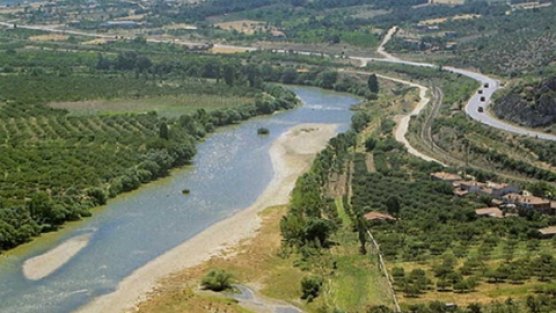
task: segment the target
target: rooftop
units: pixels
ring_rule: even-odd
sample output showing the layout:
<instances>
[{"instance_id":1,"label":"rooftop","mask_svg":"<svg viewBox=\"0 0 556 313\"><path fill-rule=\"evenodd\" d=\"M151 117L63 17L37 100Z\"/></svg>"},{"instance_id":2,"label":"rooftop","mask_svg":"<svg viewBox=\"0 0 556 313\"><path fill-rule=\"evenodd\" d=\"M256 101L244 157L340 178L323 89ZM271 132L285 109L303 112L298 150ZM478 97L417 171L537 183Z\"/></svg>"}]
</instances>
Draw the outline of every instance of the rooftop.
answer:
<instances>
[{"instance_id":1,"label":"rooftop","mask_svg":"<svg viewBox=\"0 0 556 313\"><path fill-rule=\"evenodd\" d=\"M494 199L491 201L491 205L495 206L499 206L504 204L504 202L502 200L498 199Z\"/></svg>"},{"instance_id":2,"label":"rooftop","mask_svg":"<svg viewBox=\"0 0 556 313\"><path fill-rule=\"evenodd\" d=\"M456 174L454 174L446 172L434 172L436 173L431 173L431 177L441 180L450 181L454 181L461 180L462 178L462 177Z\"/></svg>"},{"instance_id":3,"label":"rooftop","mask_svg":"<svg viewBox=\"0 0 556 313\"><path fill-rule=\"evenodd\" d=\"M395 220L397 219L388 214L375 211L372 211L367 213L363 216L365 220L369 221L382 220Z\"/></svg>"},{"instance_id":4,"label":"rooftop","mask_svg":"<svg viewBox=\"0 0 556 313\"><path fill-rule=\"evenodd\" d=\"M483 187L487 185L484 183L472 180L460 180L454 182L454 185L468 187Z\"/></svg>"},{"instance_id":5,"label":"rooftop","mask_svg":"<svg viewBox=\"0 0 556 313\"><path fill-rule=\"evenodd\" d=\"M480 190L485 193L489 194L493 194L494 190L493 188L485 187L481 187Z\"/></svg>"},{"instance_id":6,"label":"rooftop","mask_svg":"<svg viewBox=\"0 0 556 313\"><path fill-rule=\"evenodd\" d=\"M498 218L503 218L504 216L504 214L499 208L495 207L488 207L490 208L486 208L476 209L475 211L476 215L482 216L486 216Z\"/></svg>"},{"instance_id":7,"label":"rooftop","mask_svg":"<svg viewBox=\"0 0 556 313\"><path fill-rule=\"evenodd\" d=\"M543 235L556 235L556 226L550 226L548 227L539 229L539 232Z\"/></svg>"},{"instance_id":8,"label":"rooftop","mask_svg":"<svg viewBox=\"0 0 556 313\"><path fill-rule=\"evenodd\" d=\"M487 184L488 188L495 189L503 189L509 187L509 185L505 183L499 183L488 181Z\"/></svg>"},{"instance_id":9,"label":"rooftop","mask_svg":"<svg viewBox=\"0 0 556 313\"><path fill-rule=\"evenodd\" d=\"M512 194L505 195L503 198L510 201L514 202L530 204L534 205L549 204L551 200L549 200L534 196L527 196L514 193L510 193Z\"/></svg>"}]
</instances>

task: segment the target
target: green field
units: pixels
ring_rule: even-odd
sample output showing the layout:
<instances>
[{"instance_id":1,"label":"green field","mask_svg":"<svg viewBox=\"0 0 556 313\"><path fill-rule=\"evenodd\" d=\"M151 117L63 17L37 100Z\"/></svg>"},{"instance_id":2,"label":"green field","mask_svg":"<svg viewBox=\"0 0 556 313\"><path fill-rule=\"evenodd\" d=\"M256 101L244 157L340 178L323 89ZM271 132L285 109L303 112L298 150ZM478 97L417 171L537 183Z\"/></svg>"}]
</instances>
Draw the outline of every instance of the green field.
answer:
<instances>
[{"instance_id":1,"label":"green field","mask_svg":"<svg viewBox=\"0 0 556 313\"><path fill-rule=\"evenodd\" d=\"M191 114L199 109L203 109L209 112L222 109L240 107L240 106L255 103L253 98L229 95L228 96L220 95L180 94L182 95L155 96L132 99L127 98L121 99L79 101L77 102L54 102L49 104L50 107L68 110L71 115L110 115L128 113L141 113L156 112L158 115L166 117L175 117L184 114Z\"/></svg>"}]
</instances>

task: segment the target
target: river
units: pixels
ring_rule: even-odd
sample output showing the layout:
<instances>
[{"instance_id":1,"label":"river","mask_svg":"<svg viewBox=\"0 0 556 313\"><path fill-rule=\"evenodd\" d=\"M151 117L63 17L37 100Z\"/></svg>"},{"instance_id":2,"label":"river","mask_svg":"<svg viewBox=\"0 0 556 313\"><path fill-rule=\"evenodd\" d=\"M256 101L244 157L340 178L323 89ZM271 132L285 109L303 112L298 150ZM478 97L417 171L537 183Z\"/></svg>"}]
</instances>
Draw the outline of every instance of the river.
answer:
<instances>
[{"instance_id":1,"label":"river","mask_svg":"<svg viewBox=\"0 0 556 313\"><path fill-rule=\"evenodd\" d=\"M304 105L292 110L250 120L239 125L222 128L198 145L198 152L193 161L193 166L173 171L171 176L145 186L136 191L111 200L106 207L98 210L93 216L58 234L55 241L39 238L16 253L9 253L0 261L0 313L24 313L28 312L55 313L71 312L95 298L114 290L119 282L146 263L197 234L209 226L252 204L269 183L273 175L269 154L269 149L273 141L293 126L306 123L327 123L340 125L338 131L345 131L349 126L351 115L350 107L358 102L356 98L315 88L301 87L291 88L301 99ZM25 260L50 250L68 239L89 233L91 238L87 246L51 275L36 281L26 279L22 272L22 265ZM269 136L257 136L258 127L266 127L271 131ZM181 193L184 188L191 189L191 194L186 196Z\"/></svg>"},{"instance_id":2,"label":"river","mask_svg":"<svg viewBox=\"0 0 556 313\"><path fill-rule=\"evenodd\" d=\"M0 0L0 6L16 6L25 4L40 1L38 0Z\"/></svg>"}]
</instances>

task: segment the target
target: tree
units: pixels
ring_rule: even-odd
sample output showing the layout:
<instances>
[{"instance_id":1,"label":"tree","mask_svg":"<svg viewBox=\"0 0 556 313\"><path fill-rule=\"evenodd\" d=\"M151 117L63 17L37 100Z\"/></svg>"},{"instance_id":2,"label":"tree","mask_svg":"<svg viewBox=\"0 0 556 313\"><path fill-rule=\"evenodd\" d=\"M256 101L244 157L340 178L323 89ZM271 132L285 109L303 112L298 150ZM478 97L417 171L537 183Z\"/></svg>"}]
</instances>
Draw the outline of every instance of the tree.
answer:
<instances>
[{"instance_id":1,"label":"tree","mask_svg":"<svg viewBox=\"0 0 556 313\"><path fill-rule=\"evenodd\" d=\"M380 305L376 306L372 306L367 308L366 313L392 313L393 311L393 310L384 305Z\"/></svg>"},{"instance_id":2,"label":"tree","mask_svg":"<svg viewBox=\"0 0 556 313\"><path fill-rule=\"evenodd\" d=\"M328 42L332 44L336 44L340 43L341 39L341 37L337 34L331 34L333 35L328 35L327 38Z\"/></svg>"},{"instance_id":3,"label":"tree","mask_svg":"<svg viewBox=\"0 0 556 313\"><path fill-rule=\"evenodd\" d=\"M259 68L252 64L250 64L244 67L244 73L247 78L250 87L258 87L262 84L262 80L261 80Z\"/></svg>"},{"instance_id":4,"label":"tree","mask_svg":"<svg viewBox=\"0 0 556 313\"><path fill-rule=\"evenodd\" d=\"M298 74L294 67L288 67L283 71L281 79L282 83L287 84L291 84L297 81Z\"/></svg>"},{"instance_id":5,"label":"tree","mask_svg":"<svg viewBox=\"0 0 556 313\"><path fill-rule=\"evenodd\" d=\"M99 188L91 188L87 193L88 196L92 198L97 205L102 205L106 204L107 198L107 196L103 190Z\"/></svg>"},{"instance_id":6,"label":"tree","mask_svg":"<svg viewBox=\"0 0 556 313\"><path fill-rule=\"evenodd\" d=\"M543 181L532 183L528 186L528 190L535 196L542 197L552 197L554 192L554 189L547 183Z\"/></svg>"},{"instance_id":7,"label":"tree","mask_svg":"<svg viewBox=\"0 0 556 313\"><path fill-rule=\"evenodd\" d=\"M398 215L400 210L400 203L399 198L395 196L392 196L387 199L386 204L387 209L388 213L392 214L393 215Z\"/></svg>"},{"instance_id":8,"label":"tree","mask_svg":"<svg viewBox=\"0 0 556 313\"><path fill-rule=\"evenodd\" d=\"M31 200L28 204L28 208L31 216L39 225L46 222L52 222L56 218L54 210L52 201L48 194L44 192L37 192L32 196Z\"/></svg>"},{"instance_id":9,"label":"tree","mask_svg":"<svg viewBox=\"0 0 556 313\"><path fill-rule=\"evenodd\" d=\"M429 303L429 309L431 313L444 313L448 312L447 307L445 303L440 301L433 301Z\"/></svg>"},{"instance_id":10,"label":"tree","mask_svg":"<svg viewBox=\"0 0 556 313\"><path fill-rule=\"evenodd\" d=\"M378 93L379 91L379 83L376 74L371 74L368 79L367 83L368 87L369 90L374 93Z\"/></svg>"},{"instance_id":11,"label":"tree","mask_svg":"<svg viewBox=\"0 0 556 313\"><path fill-rule=\"evenodd\" d=\"M307 0L291 0L291 2L292 6L299 7L305 6L307 4Z\"/></svg>"},{"instance_id":12,"label":"tree","mask_svg":"<svg viewBox=\"0 0 556 313\"><path fill-rule=\"evenodd\" d=\"M507 279L509 275L509 271L507 267L508 266L502 265L497 268L492 270L487 271L485 275L489 283L498 283L502 282L506 279Z\"/></svg>"},{"instance_id":13,"label":"tree","mask_svg":"<svg viewBox=\"0 0 556 313\"><path fill-rule=\"evenodd\" d=\"M421 290L416 285L408 283L409 284L406 284L403 290L404 293L406 297L414 298L418 297L421 292Z\"/></svg>"},{"instance_id":14,"label":"tree","mask_svg":"<svg viewBox=\"0 0 556 313\"><path fill-rule=\"evenodd\" d=\"M231 86L234 84L236 76L236 71L235 67L231 64L225 64L223 67L223 78L226 84L230 86Z\"/></svg>"},{"instance_id":15,"label":"tree","mask_svg":"<svg viewBox=\"0 0 556 313\"><path fill-rule=\"evenodd\" d=\"M430 281L426 276L426 274L424 270L420 269L414 269L409 273L408 280L420 291L428 289L430 282Z\"/></svg>"},{"instance_id":16,"label":"tree","mask_svg":"<svg viewBox=\"0 0 556 313\"><path fill-rule=\"evenodd\" d=\"M351 125L353 129L357 132L359 132L365 128L369 122L370 120L370 116L365 112L358 111L352 116L351 121Z\"/></svg>"},{"instance_id":17,"label":"tree","mask_svg":"<svg viewBox=\"0 0 556 313\"><path fill-rule=\"evenodd\" d=\"M145 72L146 71L153 66L152 61L148 58L144 56L139 56L136 61L136 67L138 72L141 73Z\"/></svg>"},{"instance_id":18,"label":"tree","mask_svg":"<svg viewBox=\"0 0 556 313\"><path fill-rule=\"evenodd\" d=\"M530 313L539 313L540 311L539 303L536 300L533 296L528 296L526 300L526 304L528 308Z\"/></svg>"},{"instance_id":19,"label":"tree","mask_svg":"<svg viewBox=\"0 0 556 313\"><path fill-rule=\"evenodd\" d=\"M478 303L472 303L467 306L468 313L482 313L482 308L480 304Z\"/></svg>"},{"instance_id":20,"label":"tree","mask_svg":"<svg viewBox=\"0 0 556 313\"><path fill-rule=\"evenodd\" d=\"M285 242L293 246L296 245L301 245L304 235L304 222L301 217L296 214L288 214L285 216L283 216L280 222L280 228L283 239Z\"/></svg>"},{"instance_id":21,"label":"tree","mask_svg":"<svg viewBox=\"0 0 556 313\"><path fill-rule=\"evenodd\" d=\"M136 62L138 57L137 53L136 53L132 51L125 51L127 52L119 53L116 59L114 67L119 70L131 70L136 67Z\"/></svg>"},{"instance_id":22,"label":"tree","mask_svg":"<svg viewBox=\"0 0 556 313\"><path fill-rule=\"evenodd\" d=\"M169 128L166 122L165 123L164 121L160 123L159 130L159 137L162 139L168 140L169 138Z\"/></svg>"},{"instance_id":23,"label":"tree","mask_svg":"<svg viewBox=\"0 0 556 313\"><path fill-rule=\"evenodd\" d=\"M466 279L466 281L469 291L474 291L479 285L479 283L480 279L476 276L471 276Z\"/></svg>"},{"instance_id":24,"label":"tree","mask_svg":"<svg viewBox=\"0 0 556 313\"><path fill-rule=\"evenodd\" d=\"M436 277L440 278L449 279L449 275L454 272L454 266L455 262L456 262L454 257L447 255L443 258L442 263L434 265L432 269Z\"/></svg>"},{"instance_id":25,"label":"tree","mask_svg":"<svg viewBox=\"0 0 556 313\"><path fill-rule=\"evenodd\" d=\"M401 279L405 278L405 272L403 268L399 267L394 267L392 270L392 277L394 278L394 282L395 282L399 279Z\"/></svg>"},{"instance_id":26,"label":"tree","mask_svg":"<svg viewBox=\"0 0 556 313\"><path fill-rule=\"evenodd\" d=\"M204 276L201 282L202 288L218 292L228 289L232 287L233 276L229 273L221 269L212 269Z\"/></svg>"},{"instance_id":27,"label":"tree","mask_svg":"<svg viewBox=\"0 0 556 313\"><path fill-rule=\"evenodd\" d=\"M305 240L310 242L314 242L319 244L323 247L327 245L328 238L332 232L332 226L330 221L322 219L310 219L305 228Z\"/></svg>"},{"instance_id":28,"label":"tree","mask_svg":"<svg viewBox=\"0 0 556 313\"><path fill-rule=\"evenodd\" d=\"M535 273L539 280L545 282L556 276L556 268L554 258L552 255L542 254L532 262L532 266L535 272Z\"/></svg>"},{"instance_id":29,"label":"tree","mask_svg":"<svg viewBox=\"0 0 556 313\"><path fill-rule=\"evenodd\" d=\"M323 281L322 277L318 276L305 276L301 281L301 288L302 294L301 298L306 300L310 302L317 297L318 297L323 283Z\"/></svg>"},{"instance_id":30,"label":"tree","mask_svg":"<svg viewBox=\"0 0 556 313\"><path fill-rule=\"evenodd\" d=\"M147 41L145 37L141 36L137 36L131 41L135 44L143 45L147 43Z\"/></svg>"},{"instance_id":31,"label":"tree","mask_svg":"<svg viewBox=\"0 0 556 313\"><path fill-rule=\"evenodd\" d=\"M469 291L469 287L466 280L461 280L454 284L453 287L454 291L460 293L468 292Z\"/></svg>"},{"instance_id":32,"label":"tree","mask_svg":"<svg viewBox=\"0 0 556 313\"><path fill-rule=\"evenodd\" d=\"M365 144L366 151L371 152L369 151L373 151L376 146L377 140L375 138L371 137L370 137L366 139Z\"/></svg>"},{"instance_id":33,"label":"tree","mask_svg":"<svg viewBox=\"0 0 556 313\"><path fill-rule=\"evenodd\" d=\"M367 252L366 246L367 238L366 230L364 221L363 220L362 216L358 216L357 219L357 226L358 236L360 244L360 253L364 256Z\"/></svg>"},{"instance_id":34,"label":"tree","mask_svg":"<svg viewBox=\"0 0 556 313\"><path fill-rule=\"evenodd\" d=\"M448 280L444 278L439 278L436 283L437 291L447 291L451 285L451 284Z\"/></svg>"},{"instance_id":35,"label":"tree","mask_svg":"<svg viewBox=\"0 0 556 313\"><path fill-rule=\"evenodd\" d=\"M99 54L97 58L97 60L96 69L101 70L106 70L110 69L112 63L108 59L104 58L102 54Z\"/></svg>"},{"instance_id":36,"label":"tree","mask_svg":"<svg viewBox=\"0 0 556 313\"><path fill-rule=\"evenodd\" d=\"M318 75L318 83L320 87L327 89L332 89L337 80L338 74L338 72L334 71L324 71Z\"/></svg>"},{"instance_id":37,"label":"tree","mask_svg":"<svg viewBox=\"0 0 556 313\"><path fill-rule=\"evenodd\" d=\"M515 267L517 268L512 268L512 270L509 275L508 278L512 284L522 284L525 279L527 279L527 277L523 270L520 268Z\"/></svg>"}]
</instances>

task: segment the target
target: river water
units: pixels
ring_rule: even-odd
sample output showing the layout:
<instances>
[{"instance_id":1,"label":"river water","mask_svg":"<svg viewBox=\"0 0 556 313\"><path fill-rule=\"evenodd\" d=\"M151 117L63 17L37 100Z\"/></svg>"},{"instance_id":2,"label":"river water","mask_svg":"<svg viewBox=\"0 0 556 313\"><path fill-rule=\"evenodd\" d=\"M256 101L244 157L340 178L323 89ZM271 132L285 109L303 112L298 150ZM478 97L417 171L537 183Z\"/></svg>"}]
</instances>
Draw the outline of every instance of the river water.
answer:
<instances>
[{"instance_id":1,"label":"river water","mask_svg":"<svg viewBox=\"0 0 556 313\"><path fill-rule=\"evenodd\" d=\"M42 242L40 238L33 243L23 252L2 257L0 264L0 313L24 313L28 312L53 313L71 312L99 296L113 291L121 280L151 260L187 240L211 225L252 204L269 183L273 175L269 152L272 142L291 127L304 123L323 123L340 124L339 131L344 131L348 128L351 115L349 108L360 100L350 96L306 87L291 87L305 104L296 109L250 120L236 126L222 128L198 146L198 152L191 167L174 171L170 177L147 185L136 191L111 200L107 206L70 230L64 230L54 241ZM38 281L27 280L22 274L22 264L26 259L44 253L64 241L84 233L92 233L90 243L62 267L50 275ZM258 127L267 127L270 131L270 136L257 136ZM184 188L190 189L192 194L185 196L181 193Z\"/></svg>"},{"instance_id":2,"label":"river water","mask_svg":"<svg viewBox=\"0 0 556 313\"><path fill-rule=\"evenodd\" d=\"M37 2L39 0L24 1L26 0L0 0L0 6L14 6L21 5L27 3Z\"/></svg>"}]
</instances>

